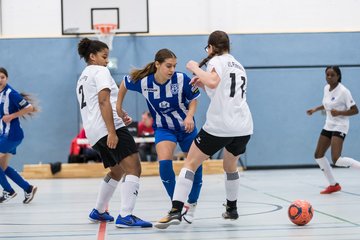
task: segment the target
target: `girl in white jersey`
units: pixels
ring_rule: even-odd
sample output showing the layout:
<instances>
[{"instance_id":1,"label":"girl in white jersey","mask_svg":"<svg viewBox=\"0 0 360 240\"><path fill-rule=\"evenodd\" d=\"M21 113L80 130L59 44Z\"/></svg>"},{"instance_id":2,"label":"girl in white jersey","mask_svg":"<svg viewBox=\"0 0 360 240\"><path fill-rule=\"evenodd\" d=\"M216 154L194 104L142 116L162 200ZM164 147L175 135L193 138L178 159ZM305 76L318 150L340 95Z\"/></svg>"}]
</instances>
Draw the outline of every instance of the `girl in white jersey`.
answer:
<instances>
[{"instance_id":1,"label":"girl in white jersey","mask_svg":"<svg viewBox=\"0 0 360 240\"><path fill-rule=\"evenodd\" d=\"M116 220L115 225L118 227L152 227L152 223L141 220L132 214L135 204L139 188L139 179L141 172L141 166L134 140L125 126L131 123L132 119L126 115L123 120L116 114L116 103L118 91L118 87L107 69L109 51L108 47L105 43L95 40L85 38L80 41L78 48L79 56L85 59L87 66L83 71L77 83L76 91L84 128L90 144L100 155L105 168L109 167L110 171L105 177L101 184L95 208L90 212L89 219L94 222L105 221L114 221L114 219L107 211L108 204L121 178L122 179L121 190L121 204L120 213Z\"/></svg>"},{"instance_id":2,"label":"girl in white jersey","mask_svg":"<svg viewBox=\"0 0 360 240\"><path fill-rule=\"evenodd\" d=\"M162 229L166 228L170 225L175 225L180 224L181 218L181 213L184 203L193 183L194 175L195 170L199 167L202 162L221 149L225 147L224 152L223 166L225 173L225 186L227 203L225 204L226 210L221 216L225 219L230 219L234 220L238 218L237 205L237 199L239 184L239 175L237 166L237 162L240 155L245 152L247 144L253 131L253 124L250 110L246 101L246 95L247 79L244 67L229 53L230 47L228 35L222 31L216 31L210 34L206 48L208 56L199 64L194 61L188 61L186 68L196 75L192 83L200 87L204 88L211 100L207 113L205 124L193 142L178 178L172 203L172 208L168 215L155 224L155 227ZM207 63L207 68L205 72L200 67Z\"/></svg>"},{"instance_id":3,"label":"girl in white jersey","mask_svg":"<svg viewBox=\"0 0 360 240\"><path fill-rule=\"evenodd\" d=\"M360 169L360 162L348 157L341 157L341 154L344 140L349 128L349 117L358 113L358 109L353 99L349 90L345 86L341 84L341 69L337 66L328 66L325 71L327 84L324 88L324 95L322 105L311 109L307 111L308 116L321 109L326 111L326 121L319 138L315 153L315 160L319 165L330 185L319 193L324 194L330 194L341 190L341 186L334 178L331 167L328 160L325 155L327 150L331 145L331 150L332 162L337 166L341 166L352 167Z\"/></svg>"}]
</instances>

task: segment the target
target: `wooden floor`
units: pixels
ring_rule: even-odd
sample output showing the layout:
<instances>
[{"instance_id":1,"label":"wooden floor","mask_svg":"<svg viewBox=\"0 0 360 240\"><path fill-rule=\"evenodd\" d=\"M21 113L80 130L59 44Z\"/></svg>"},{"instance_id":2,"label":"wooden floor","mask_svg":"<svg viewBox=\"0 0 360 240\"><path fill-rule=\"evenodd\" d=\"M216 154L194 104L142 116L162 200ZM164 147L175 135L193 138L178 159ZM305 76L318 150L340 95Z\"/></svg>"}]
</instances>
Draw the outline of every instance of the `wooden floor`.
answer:
<instances>
[{"instance_id":1,"label":"wooden floor","mask_svg":"<svg viewBox=\"0 0 360 240\"><path fill-rule=\"evenodd\" d=\"M356 170L335 168L335 176L343 187L343 191L329 195L322 195L318 193L327 185L320 169L273 170L245 171L241 173L241 184L238 202L240 217L237 221L226 221L221 218L221 214L224 210L224 183L222 174L204 176L203 188L199 202L194 223L190 225L183 222L179 225L170 227L166 230L150 229L117 229L113 223L101 225L89 223L87 217L90 211L94 206L101 178L81 179L51 179L29 180L39 187L38 193L32 203L28 205L22 204L23 196L21 191L17 187L18 196L11 201L0 205L0 239L40 239L63 240L102 239L117 240L121 239L132 240L192 239L201 240L235 239L266 240L271 239L282 240L304 240L312 239L321 240L360 239L360 174ZM170 203L158 176L142 177L136 209L134 214L147 220L154 222L164 216L169 209ZM287 208L294 199L305 199L311 202L315 210L313 219L308 225L300 227L293 224L287 218ZM120 203L119 189L118 189L110 203L109 209L113 216L117 216Z\"/></svg>"},{"instance_id":2,"label":"wooden floor","mask_svg":"<svg viewBox=\"0 0 360 240\"><path fill-rule=\"evenodd\" d=\"M27 179L39 179L62 178L96 178L104 176L109 170L104 168L103 163L73 163L69 164L61 164L61 170L54 174L51 172L51 168L50 164L34 164L24 165L22 176ZM203 174L218 174L223 172L223 160L208 160L203 163ZM159 166L158 162L141 162L142 168L142 176L159 176ZM178 174L183 166L184 161L173 161L173 165L175 173Z\"/></svg>"}]
</instances>

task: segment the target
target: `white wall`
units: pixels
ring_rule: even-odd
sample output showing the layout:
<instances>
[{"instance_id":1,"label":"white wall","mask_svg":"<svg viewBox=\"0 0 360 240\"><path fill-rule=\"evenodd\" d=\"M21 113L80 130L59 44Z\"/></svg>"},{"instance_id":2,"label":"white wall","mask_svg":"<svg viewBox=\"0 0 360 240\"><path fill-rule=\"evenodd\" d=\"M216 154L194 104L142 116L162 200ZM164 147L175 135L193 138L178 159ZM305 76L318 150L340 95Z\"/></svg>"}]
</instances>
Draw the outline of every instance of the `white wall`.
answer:
<instances>
[{"instance_id":1,"label":"white wall","mask_svg":"<svg viewBox=\"0 0 360 240\"><path fill-rule=\"evenodd\" d=\"M337 32L360 31L360 18L358 13L360 6L360 0L149 0L150 34L159 35L186 34L205 34L216 29L221 29L230 33L255 33L318 32ZM1 20L2 30L2 37L26 37L61 36L61 0L0 0L2 4L2 16Z\"/></svg>"}]
</instances>

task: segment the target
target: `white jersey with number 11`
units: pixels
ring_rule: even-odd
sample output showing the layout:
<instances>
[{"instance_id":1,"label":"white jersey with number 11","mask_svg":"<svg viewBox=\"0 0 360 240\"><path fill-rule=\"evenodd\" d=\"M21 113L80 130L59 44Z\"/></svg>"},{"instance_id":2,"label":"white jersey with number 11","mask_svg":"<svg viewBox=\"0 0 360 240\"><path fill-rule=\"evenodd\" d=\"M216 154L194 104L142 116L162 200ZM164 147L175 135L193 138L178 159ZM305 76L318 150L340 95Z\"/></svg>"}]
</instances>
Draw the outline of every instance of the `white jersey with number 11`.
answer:
<instances>
[{"instance_id":1,"label":"white jersey with number 11","mask_svg":"<svg viewBox=\"0 0 360 240\"><path fill-rule=\"evenodd\" d=\"M253 132L253 123L251 113L246 100L247 76L244 68L231 54L224 54L222 55L213 57L208 63L207 68L207 72L212 72L214 69L221 79L218 85L215 89L205 88L206 91L211 100L207 113L206 121L203 127L204 130L210 134L220 137L231 137L251 135Z\"/></svg>"}]
</instances>

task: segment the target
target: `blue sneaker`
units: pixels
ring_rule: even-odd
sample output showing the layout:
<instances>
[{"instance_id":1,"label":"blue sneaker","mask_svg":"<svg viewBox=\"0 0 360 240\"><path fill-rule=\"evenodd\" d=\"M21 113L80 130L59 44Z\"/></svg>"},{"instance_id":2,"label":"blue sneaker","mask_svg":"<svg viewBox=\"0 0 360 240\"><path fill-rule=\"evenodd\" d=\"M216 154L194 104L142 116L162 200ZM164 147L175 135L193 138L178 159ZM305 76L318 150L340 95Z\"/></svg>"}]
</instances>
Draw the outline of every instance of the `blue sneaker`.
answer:
<instances>
[{"instance_id":1,"label":"blue sneaker","mask_svg":"<svg viewBox=\"0 0 360 240\"><path fill-rule=\"evenodd\" d=\"M101 214L95 209L93 209L91 213L89 215L89 220L93 222L113 222L114 220L114 218L108 213L110 212L105 211L105 212Z\"/></svg>"},{"instance_id":2,"label":"blue sneaker","mask_svg":"<svg viewBox=\"0 0 360 240\"><path fill-rule=\"evenodd\" d=\"M116 227L121 228L137 227L144 228L152 227L152 223L145 221L133 215L129 215L125 217L122 217L119 215L116 220L115 225Z\"/></svg>"}]
</instances>

